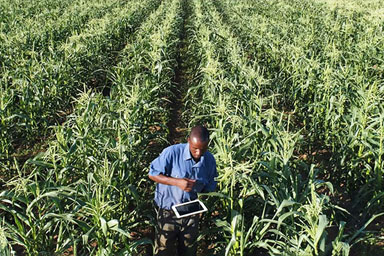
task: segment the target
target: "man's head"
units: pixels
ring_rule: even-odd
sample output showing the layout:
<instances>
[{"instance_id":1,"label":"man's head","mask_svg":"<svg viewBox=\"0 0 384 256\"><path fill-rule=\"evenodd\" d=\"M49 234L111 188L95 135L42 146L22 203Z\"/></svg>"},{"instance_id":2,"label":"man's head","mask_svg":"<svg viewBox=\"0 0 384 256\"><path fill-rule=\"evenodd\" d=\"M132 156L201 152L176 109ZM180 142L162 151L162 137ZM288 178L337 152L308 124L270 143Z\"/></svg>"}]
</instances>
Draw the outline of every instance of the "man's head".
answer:
<instances>
[{"instance_id":1,"label":"man's head","mask_svg":"<svg viewBox=\"0 0 384 256\"><path fill-rule=\"evenodd\" d=\"M197 162L199 161L201 156L206 152L208 148L209 138L209 134L208 129L200 125L198 126L193 127L188 138L189 148L191 154L195 161Z\"/></svg>"}]
</instances>

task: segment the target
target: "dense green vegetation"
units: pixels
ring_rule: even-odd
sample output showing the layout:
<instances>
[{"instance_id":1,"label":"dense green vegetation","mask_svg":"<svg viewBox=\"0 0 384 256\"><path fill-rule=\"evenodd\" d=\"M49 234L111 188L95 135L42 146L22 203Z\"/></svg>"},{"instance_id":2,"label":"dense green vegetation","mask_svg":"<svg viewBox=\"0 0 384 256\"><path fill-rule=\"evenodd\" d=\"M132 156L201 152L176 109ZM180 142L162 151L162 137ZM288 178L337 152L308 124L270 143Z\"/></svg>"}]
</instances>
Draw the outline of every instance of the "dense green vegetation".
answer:
<instances>
[{"instance_id":1,"label":"dense green vegetation","mask_svg":"<svg viewBox=\"0 0 384 256\"><path fill-rule=\"evenodd\" d=\"M104 2L104 8L95 8L96 12L93 14L93 5L88 6L84 15L64 14L56 20L48 20L46 24L47 30L43 31L37 26L32 25L25 35L22 31L14 36L5 34L4 39L6 43L2 44L1 54L4 58L1 62L1 97L0 102L1 110L0 114L1 122L1 144L0 153L2 158L10 159L16 147L47 137L47 127L63 120L62 115L69 109L73 97L83 90L84 86L93 87L102 87L106 85L106 75L115 62L117 51L121 50L148 13L158 5L158 1L150 1L145 6L142 1L121 2L117 5L115 0L109 11L108 2ZM61 19L65 27L60 26ZM53 25L57 30L50 29ZM33 29L39 30L33 33ZM58 36L62 40L56 40Z\"/></svg>"},{"instance_id":2,"label":"dense green vegetation","mask_svg":"<svg viewBox=\"0 0 384 256\"><path fill-rule=\"evenodd\" d=\"M384 159L384 19L371 15L379 12L377 0L369 0L359 9L358 0L343 0L338 6L329 0L235 0L163 0L11 1L0 0L0 36L0 176L1 180L0 207L0 255L151 255L153 242L151 238L155 224L151 203L154 187L147 177L149 164L163 148L171 143L175 127L184 129L203 122L212 132L210 148L218 164L219 180L217 192L201 195L210 210L202 218L199 255L293 255L323 256L330 255L384 255L381 243L383 239ZM342 2L352 3L343 9Z\"/></svg>"}]
</instances>

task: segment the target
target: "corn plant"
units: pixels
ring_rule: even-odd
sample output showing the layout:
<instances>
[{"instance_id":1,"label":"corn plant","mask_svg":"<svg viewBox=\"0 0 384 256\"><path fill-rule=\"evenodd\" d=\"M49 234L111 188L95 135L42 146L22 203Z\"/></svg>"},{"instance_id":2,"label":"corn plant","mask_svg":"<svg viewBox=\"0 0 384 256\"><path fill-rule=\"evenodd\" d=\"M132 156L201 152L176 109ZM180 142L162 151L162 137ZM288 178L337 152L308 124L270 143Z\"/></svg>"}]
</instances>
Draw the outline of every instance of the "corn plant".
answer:
<instances>
[{"instance_id":1,"label":"corn plant","mask_svg":"<svg viewBox=\"0 0 384 256\"><path fill-rule=\"evenodd\" d=\"M380 60L375 57L382 54L376 50L383 47L381 37L381 30L376 25L378 21L374 20L365 21L363 10L357 9L352 12L345 12L341 9L329 10L323 6L311 1L300 2L292 1L283 3L278 1L260 2L259 8L253 8L254 3L243 1L234 7L236 12L228 12L228 5L225 1L215 4L224 13L242 39L243 46L249 46L247 51L250 58L263 65L267 75L276 81L272 90L282 94L281 102L292 108L294 112L307 114L299 118L305 127L308 140L315 138L316 144L320 139L328 150L334 152L334 161L338 161L338 165L343 166L341 172L349 173L352 188L355 180L362 179L369 180L372 175L379 179L377 174L372 171L382 157L376 156L376 162L370 156L372 151L380 152L380 139L374 140L370 139L379 137L368 128L364 139L357 139L354 134L359 134L362 130L351 132L351 127L357 127L356 123L366 124L365 119L376 116L380 111L378 105L381 101L382 96L377 82L382 81L382 77L378 71ZM238 11L250 14L244 18L249 19L247 23L239 19ZM301 14L292 25L290 18L298 14L297 9ZM357 115L357 108L361 114L358 122L353 116ZM366 167L364 171L360 171L357 165ZM346 162L356 162L354 166L346 164ZM360 106L370 106L369 113L366 108ZM368 103L370 98L375 104ZM345 169L354 169L350 173ZM256 25L252 20L259 20ZM362 36L352 39L357 34ZM367 149L365 155L361 151ZM343 65L340 69L339 63Z\"/></svg>"},{"instance_id":2,"label":"corn plant","mask_svg":"<svg viewBox=\"0 0 384 256\"><path fill-rule=\"evenodd\" d=\"M4 15L1 16L2 25L1 26L1 32L6 33L13 30L13 29L18 28L22 25L24 21L34 19L44 19L48 16L59 13L64 9L68 8L74 1L57 1L54 0L50 1L31 2L17 1L11 1L13 2L5 1L0 1L0 7Z\"/></svg>"},{"instance_id":3,"label":"corn plant","mask_svg":"<svg viewBox=\"0 0 384 256\"><path fill-rule=\"evenodd\" d=\"M151 185L146 176L149 163L168 142L171 101L175 85L175 68L184 66L177 62L181 32L186 33L188 42L186 83L189 89L184 100L183 119L191 126L196 123L205 123L212 131L210 150L215 154L219 173L217 192L206 195L210 213L203 218L203 239L215 241L211 253L217 255L348 255L368 226L381 214L383 161L383 47L381 19L372 14L379 2L373 0L359 8L355 6L333 8L328 0L215 1L209 0L122 1L118 0L67 1L45 0L38 3L15 0L10 3L0 0L0 10L5 14L0 19L0 168L17 172L12 180L2 185L0 210L0 251L6 255L15 254L11 246L19 246L29 255L59 255L71 253L75 255L133 255L153 243L136 232L153 224L154 217L150 209ZM320 180L319 176L346 185L349 194L359 191L356 202L368 202L361 219L371 218L360 229L351 232L348 218L341 221L336 216L350 216L332 201L334 190L331 182ZM44 151L22 165L15 159L23 144L34 144L37 135L44 137L53 134ZM331 240L328 233L331 228L339 231L335 239ZM323 151L330 157L316 157Z\"/></svg>"},{"instance_id":4,"label":"corn plant","mask_svg":"<svg viewBox=\"0 0 384 256\"><path fill-rule=\"evenodd\" d=\"M33 141L36 136L45 136L49 132L39 129L59 122L64 111L71 107L71 97L76 95L85 85L93 80L105 81L104 69L113 62L116 50L120 50L131 34L126 32L127 28L133 30L140 25L145 16L157 6L156 0L147 2L134 2L127 4L122 8L116 8L99 19L94 19L89 22L87 29L78 34L74 33L67 41L59 45L56 51L51 52L48 56L42 56L37 52L33 52L30 59L22 60L27 63L21 66L21 70L10 69L2 80L2 91L1 128L3 135L1 141L3 158L9 158L13 151L13 145L21 142L20 137L26 142Z\"/></svg>"},{"instance_id":5,"label":"corn plant","mask_svg":"<svg viewBox=\"0 0 384 256\"><path fill-rule=\"evenodd\" d=\"M5 227L4 226L4 221L0 226L0 253L5 256L7 256L14 255L14 251L13 251L11 246L8 241L7 237L9 237L8 229Z\"/></svg>"},{"instance_id":6,"label":"corn plant","mask_svg":"<svg viewBox=\"0 0 384 256\"><path fill-rule=\"evenodd\" d=\"M307 168L302 169L299 162L294 161L294 151L303 137L293 126L291 121L292 115L286 114L273 107L279 97L265 88L273 81L263 77L263 69L255 68L256 63L250 63L242 45L222 22L211 1L194 1L195 43L199 44L201 62L199 68L201 73L198 85L190 89L188 98L196 97L198 101L203 101L198 108L193 108L197 120L205 120L214 128L213 147L219 166L219 188L226 199L213 204L226 213L226 217L216 222L224 231L223 238L226 242L225 255L242 255L254 252L259 248L263 248L272 255L304 254L325 255L325 241L329 245L331 241L327 241L325 229L330 224L326 215L310 222L301 211L307 207L316 207L316 200L307 203L307 198L315 193L311 183L316 179ZM298 232L302 232L298 244L288 243ZM326 210L328 201L317 208L322 212ZM301 217L301 221L293 219L294 214ZM262 214L263 218L257 218L255 217ZM312 179L304 179L305 175ZM277 223L279 228L273 228ZM258 233L261 235L255 240ZM285 212L285 207L290 209ZM258 209L264 209L263 213ZM299 172L302 176L294 172Z\"/></svg>"},{"instance_id":7,"label":"corn plant","mask_svg":"<svg viewBox=\"0 0 384 256\"><path fill-rule=\"evenodd\" d=\"M141 195L147 190L140 185L146 172L141 171L148 166L149 156L146 152L149 140L158 140L163 144L168 133L164 130L155 132L149 128L155 125L164 125L168 120L168 111L164 106L161 96L170 91L172 78L171 65L173 65L181 21L179 17L181 9L180 1L163 1L157 10L150 15L141 28L122 51L118 58L120 62L114 68L110 75L112 86L110 97L104 97L91 92L83 93L76 101L76 108L64 125L55 127L56 139L50 145L47 152L29 160L26 169L34 168L29 179L21 174L17 182L9 185L14 188L3 193L4 200L17 201L11 206L17 208L14 212L20 212L14 219L10 218L12 214L11 209L4 207L4 214L11 228L15 220L20 222L20 228L14 231L15 238L10 237L9 241L16 241L32 255L37 254L36 248L43 248L49 253L64 253L70 249L77 255L109 255L114 254L129 255L138 250L139 245L152 243L147 239L134 240L129 232L139 225L138 219L143 219L142 213L146 211L147 206L142 200ZM18 202L12 191L16 190L17 185L22 179L27 185L21 194L32 201ZM30 210L21 215L21 208L26 204ZM37 196L29 190L33 187L39 187ZM39 236L50 233L49 238L43 238ZM34 207L47 207L45 211ZM34 221L35 226L31 226L30 218ZM45 213L36 216L35 212ZM24 215L31 216L25 219ZM170 11L164 16L166 10Z\"/></svg>"}]
</instances>

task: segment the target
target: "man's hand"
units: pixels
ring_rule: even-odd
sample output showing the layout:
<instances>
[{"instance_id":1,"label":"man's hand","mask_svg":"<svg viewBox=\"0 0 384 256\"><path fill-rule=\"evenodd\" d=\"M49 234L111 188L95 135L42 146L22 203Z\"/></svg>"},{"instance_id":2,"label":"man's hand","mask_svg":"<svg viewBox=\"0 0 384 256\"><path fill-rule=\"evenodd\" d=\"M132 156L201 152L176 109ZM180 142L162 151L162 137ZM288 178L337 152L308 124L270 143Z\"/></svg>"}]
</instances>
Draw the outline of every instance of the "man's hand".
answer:
<instances>
[{"instance_id":1,"label":"man's hand","mask_svg":"<svg viewBox=\"0 0 384 256\"><path fill-rule=\"evenodd\" d=\"M187 178L181 178L183 179L178 179L177 184L178 187L183 190L187 192L193 191L192 190L193 186L194 187L196 180L191 179Z\"/></svg>"}]
</instances>

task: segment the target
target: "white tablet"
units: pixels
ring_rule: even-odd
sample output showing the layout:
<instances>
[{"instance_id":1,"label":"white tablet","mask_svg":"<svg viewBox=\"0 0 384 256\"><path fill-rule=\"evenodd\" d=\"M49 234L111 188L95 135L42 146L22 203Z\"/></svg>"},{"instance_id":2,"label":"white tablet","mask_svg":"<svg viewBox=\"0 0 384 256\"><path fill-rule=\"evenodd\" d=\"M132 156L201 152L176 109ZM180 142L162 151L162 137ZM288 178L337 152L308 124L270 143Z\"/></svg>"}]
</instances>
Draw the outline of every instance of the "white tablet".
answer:
<instances>
[{"instance_id":1,"label":"white tablet","mask_svg":"<svg viewBox=\"0 0 384 256\"><path fill-rule=\"evenodd\" d=\"M173 210L177 218L181 218L200 213L207 211L207 207L199 200L197 199L192 201L191 201L172 206L172 210Z\"/></svg>"}]
</instances>

